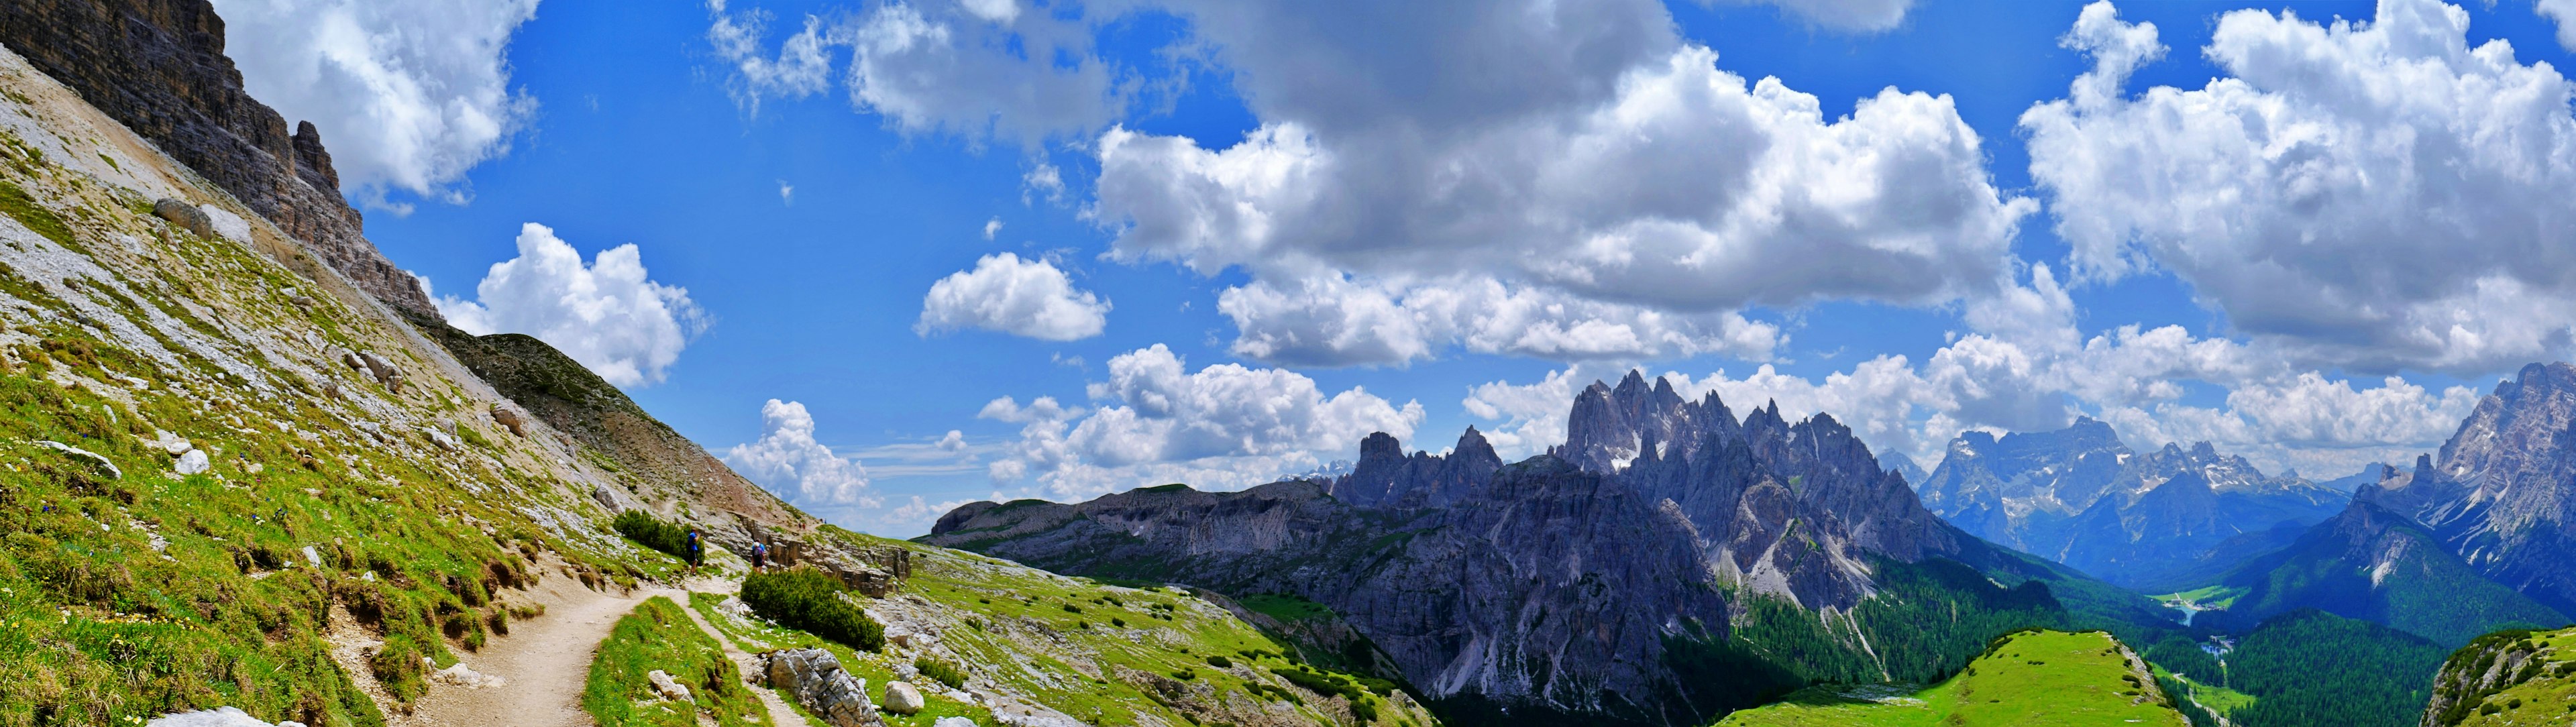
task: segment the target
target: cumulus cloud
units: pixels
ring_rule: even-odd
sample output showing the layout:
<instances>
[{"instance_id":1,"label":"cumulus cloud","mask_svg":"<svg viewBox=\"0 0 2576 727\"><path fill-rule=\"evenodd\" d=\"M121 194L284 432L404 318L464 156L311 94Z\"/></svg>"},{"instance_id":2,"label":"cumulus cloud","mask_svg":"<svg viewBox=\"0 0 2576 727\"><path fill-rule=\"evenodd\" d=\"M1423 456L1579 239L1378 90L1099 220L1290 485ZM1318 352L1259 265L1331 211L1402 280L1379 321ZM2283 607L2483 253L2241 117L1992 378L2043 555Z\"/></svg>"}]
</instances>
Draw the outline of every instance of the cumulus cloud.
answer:
<instances>
[{"instance_id":1,"label":"cumulus cloud","mask_svg":"<svg viewBox=\"0 0 2576 727\"><path fill-rule=\"evenodd\" d=\"M1100 334L1111 304L1090 292L1076 289L1068 276L1047 260L1019 258L1015 253L1005 252L981 257L974 269L955 273L934 283L924 300L922 313L914 329L921 335L963 328L979 328L1044 340L1072 341Z\"/></svg>"},{"instance_id":2,"label":"cumulus cloud","mask_svg":"<svg viewBox=\"0 0 2576 727\"><path fill-rule=\"evenodd\" d=\"M2094 56L2097 67L2077 80L2068 99L2037 104L2022 116L2034 178L2050 195L2078 277L2103 281L2160 269L2177 275L2237 329L2306 363L2365 371L2424 369L2480 374L2566 354L2576 340L2576 231L2576 113L2570 113L2576 86L2546 63L2521 64L2504 40L2468 46L2466 11L2434 0L2382 0L2373 21L2312 22L2291 12L2233 11L2222 16L2203 54L2229 74L2194 90L2158 86L2126 98L2119 90L2130 70L2160 54L2153 25L2122 23L2107 0L2088 7L2064 43Z\"/></svg>"},{"instance_id":3,"label":"cumulus cloud","mask_svg":"<svg viewBox=\"0 0 2576 727\"><path fill-rule=\"evenodd\" d=\"M1005 224L996 217L988 220L982 227L982 234L984 239L989 241L994 239Z\"/></svg>"},{"instance_id":4,"label":"cumulus cloud","mask_svg":"<svg viewBox=\"0 0 2576 727\"><path fill-rule=\"evenodd\" d=\"M762 406L763 434L758 441L733 446L723 457L726 463L758 484L801 506L854 506L873 509L882 505L882 498L872 495L866 470L857 459L841 457L815 439L815 422L805 406L798 402L770 399Z\"/></svg>"},{"instance_id":5,"label":"cumulus cloud","mask_svg":"<svg viewBox=\"0 0 2576 727\"><path fill-rule=\"evenodd\" d=\"M534 16L537 0L220 0L214 4L231 38L225 49L241 71L246 90L290 120L312 120L324 134L344 188L352 197L402 212L408 206L383 202L387 190L402 190L426 197L461 203L468 195L458 184L469 168L507 152L509 141L535 113L538 103L523 91L511 91L506 52L514 31Z\"/></svg>"},{"instance_id":6,"label":"cumulus cloud","mask_svg":"<svg viewBox=\"0 0 2576 727\"><path fill-rule=\"evenodd\" d=\"M2007 274L2010 238L2037 204L1995 189L1985 172L1982 142L1947 97L1889 89L1860 100L1848 117L1826 118L1820 100L1771 78L1750 79L1722 70L1715 52L1676 37L1668 9L1655 1L1333 3L1163 0L1043 13L891 3L853 17L851 74L854 93L955 98L994 128L1099 130L1071 148L1093 155L1099 169L1083 214L1115 234L1110 257L1126 263L1174 262L1204 276L1245 275L1220 292L1221 308L1238 327L1235 353L1266 362L1314 365L1400 364L1460 349L1578 360L1716 352L1762 358L1779 344L1776 328L1749 320L1747 309L1854 299L1932 306L1992 292ZM1245 140L1223 147L1111 125L1122 103L1067 116L1041 92L1012 92L1090 75L1089 38L1119 18L1158 11L1182 18L1187 32L1163 54L1233 85L1260 122ZM1904 0L1850 0L1792 8L1821 23L1859 29L1892 27L1910 4ZM934 103L863 99L859 106L905 129L950 129L967 117ZM1025 197L1067 195L1064 172L1038 154L1024 182ZM1083 81L1082 99L1133 99L1121 87ZM1046 39L1024 52L993 41L998 36ZM1042 70L1018 59L1045 51L1065 59ZM1489 325L1490 305L1529 326ZM881 62L869 47L906 49Z\"/></svg>"},{"instance_id":7,"label":"cumulus cloud","mask_svg":"<svg viewBox=\"0 0 2576 727\"><path fill-rule=\"evenodd\" d=\"M1292 363L1395 363L1435 355L1437 341L1563 359L1723 351L1764 354L1772 344L1734 313L1750 305L1793 306L1831 298L1928 304L1991 291L2006 271L2008 242L2034 202L2001 194L1984 175L1980 141L1947 98L1890 90L1860 101L1851 117L1827 121L1816 99L1767 78L1754 83L1717 68L1714 52L1687 45L1618 75L1607 95L1580 106L1544 108L1423 139L1402 114L1338 138L1294 120L1267 124L1236 146L1211 151L1188 139L1110 129L1097 145L1101 170L1092 217L1115 231L1113 259L1174 261L1209 276L1233 267L1252 271L1254 284L1225 292L1226 311L1245 333L1237 352ZM1440 308L1440 301L1479 297L1569 309L1566 318L1618 326L1531 345L1477 345L1473 336L1439 332L1471 330L1486 307ZM1350 286L1353 279L1378 292L1368 300L1312 293ZM1409 336L1395 310L1429 331ZM1325 341L1334 356L1266 356L1316 352Z\"/></svg>"},{"instance_id":8,"label":"cumulus cloud","mask_svg":"<svg viewBox=\"0 0 2576 727\"><path fill-rule=\"evenodd\" d=\"M682 288L650 281L637 247L631 243L599 251L587 265L576 250L543 224L525 223L517 239L518 257L493 265L476 287L476 301L440 296L435 303L450 323L473 334L524 333L544 340L616 386L657 384L690 341L709 324L709 319Z\"/></svg>"},{"instance_id":9,"label":"cumulus cloud","mask_svg":"<svg viewBox=\"0 0 2576 727\"><path fill-rule=\"evenodd\" d=\"M1021 13L1011 0L975 0L958 4L886 2L852 13L805 16L800 30L783 41L774 55L765 49L769 13L760 9L730 10L724 0L709 0L711 24L707 37L718 58L729 64L728 87L746 111L756 113L762 98L802 98L830 90L837 81L857 111L879 115L906 133L952 134L973 139L1001 137L1032 145L1050 138L1099 128L1124 109L1130 92L1111 65L1093 53L1091 29L1080 18L1061 18L1055 13Z\"/></svg>"},{"instance_id":10,"label":"cumulus cloud","mask_svg":"<svg viewBox=\"0 0 2576 727\"><path fill-rule=\"evenodd\" d=\"M2540 15L2553 19L2558 24L2557 39L2562 46L2572 52L2576 52L2576 0L2538 0L2535 9Z\"/></svg>"},{"instance_id":11,"label":"cumulus cloud","mask_svg":"<svg viewBox=\"0 0 2576 727\"><path fill-rule=\"evenodd\" d=\"M1101 406L1090 410L1066 408L1043 396L1024 406L1009 396L991 401L979 416L1023 424L1020 440L1008 458L989 465L989 473L1000 483L1035 474L1050 494L1069 499L1135 486L1183 482L1206 488L1235 488L1268 482L1275 474L1318 465L1325 455L1353 450L1361 437L1378 430L1408 438L1426 414L1418 401L1397 406L1358 387L1326 396L1312 379L1288 370L1220 364L1189 371L1181 358L1160 344L1116 356L1108 362L1109 379L1088 385L1086 395Z\"/></svg>"}]
</instances>

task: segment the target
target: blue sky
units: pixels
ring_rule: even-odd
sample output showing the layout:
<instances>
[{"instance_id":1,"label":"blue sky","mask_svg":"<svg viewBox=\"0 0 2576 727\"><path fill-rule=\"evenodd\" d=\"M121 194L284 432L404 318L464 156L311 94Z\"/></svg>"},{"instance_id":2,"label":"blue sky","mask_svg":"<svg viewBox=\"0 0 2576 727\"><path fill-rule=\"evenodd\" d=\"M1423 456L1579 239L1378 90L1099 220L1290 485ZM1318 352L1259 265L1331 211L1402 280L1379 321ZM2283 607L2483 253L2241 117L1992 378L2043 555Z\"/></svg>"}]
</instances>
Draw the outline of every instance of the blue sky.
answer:
<instances>
[{"instance_id":1,"label":"blue sky","mask_svg":"<svg viewBox=\"0 0 2576 727\"><path fill-rule=\"evenodd\" d=\"M1406 6L1161 2L1034 6L1025 0L732 1L709 5L504 1L371 6L221 0L251 90L292 118L317 118L376 244L434 285L461 326L538 333L607 372L652 413L799 505L850 526L899 537L922 533L946 504L995 496L1075 498L1167 481L1236 488L1353 455L1359 435L1386 427L1435 452L1473 424L1519 455L1555 441L1573 388L1636 366L1744 407L1766 400L1851 421L1876 447L1931 459L1960 428L2045 429L2080 413L2110 419L2137 447L2195 438L2321 478L2437 445L2480 394L2527 361L2567 358L2576 276L2576 135L2560 27L2533 2L2117 3L1862 0L1794 4L1606 2L1565 10L1533 31L1521 2ZM628 244L641 273L581 266ZM2088 101L2069 89L2088 73L2117 91ZM2124 78L2100 58L2141 58Z\"/></svg>"}]
</instances>

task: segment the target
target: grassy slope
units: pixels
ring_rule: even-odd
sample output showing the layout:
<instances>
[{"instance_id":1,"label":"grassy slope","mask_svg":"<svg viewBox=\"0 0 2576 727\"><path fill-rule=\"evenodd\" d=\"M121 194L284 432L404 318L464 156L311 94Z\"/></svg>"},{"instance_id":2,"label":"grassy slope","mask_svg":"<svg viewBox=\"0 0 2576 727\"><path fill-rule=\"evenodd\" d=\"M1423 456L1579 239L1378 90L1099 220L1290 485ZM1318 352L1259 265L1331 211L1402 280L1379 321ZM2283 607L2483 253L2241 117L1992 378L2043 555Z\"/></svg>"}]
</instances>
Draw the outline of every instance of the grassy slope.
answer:
<instances>
[{"instance_id":1,"label":"grassy slope","mask_svg":"<svg viewBox=\"0 0 2576 727\"><path fill-rule=\"evenodd\" d=\"M1232 722L1222 712L1262 713L1320 724L1348 723L1348 700L1303 690L1267 670L1294 668L1283 647L1219 607L1174 588L1131 588L1062 576L979 555L828 529L824 532L864 544L907 548L915 553L915 574L895 597L870 601L869 611L888 626L888 634L925 633L933 637L889 644L884 654L863 654L807 635L723 616L714 596L698 595L692 603L746 650L816 646L831 649L854 675L868 680L873 694L888 680L909 677L915 659L923 656L963 667L971 687L1015 695L1089 722L1112 724L1150 723L1149 718L1172 724ZM1437 724L1406 697L1368 694L1362 699L1385 726ZM993 724L985 710L930 694L931 708L920 717L890 723L927 725L934 716L958 715ZM1216 711L1181 706L1141 674L1154 674L1206 692L1183 696L1201 705L1225 705ZM1211 663L1210 657L1224 657L1226 668Z\"/></svg>"},{"instance_id":2,"label":"grassy slope","mask_svg":"<svg viewBox=\"0 0 2576 727\"><path fill-rule=\"evenodd\" d=\"M488 396L452 379L408 331L266 224L253 219L253 241L197 237L148 214L156 196L181 196L248 213L115 128L89 125L68 93L6 56L0 64L0 359L0 686L0 725L45 723L120 724L173 711L231 705L268 720L295 719L316 725L383 724L383 712L360 685L371 671L398 700L420 693L419 656L447 665L482 641L511 584L535 577L538 554L557 551L588 574L617 570L627 549L586 524L587 508L548 446L507 434L487 418ZM367 624L353 636L386 642L374 664L345 666L331 657L327 626L336 604ZM408 375L398 392L337 363L341 350L375 351ZM211 472L179 477L159 440L166 431L210 455ZM57 441L107 457L120 473L34 442Z\"/></svg>"},{"instance_id":3,"label":"grassy slope","mask_svg":"<svg viewBox=\"0 0 2576 727\"><path fill-rule=\"evenodd\" d=\"M2550 632L2533 633L2522 639L2537 647L2531 662L2524 662L2530 677L2478 700L2457 724L2463 727L2503 727L2519 725L2563 725L2576 723L2576 627Z\"/></svg>"},{"instance_id":4,"label":"grassy slope","mask_svg":"<svg viewBox=\"0 0 2576 727\"><path fill-rule=\"evenodd\" d=\"M2043 631L2010 635L1955 678L1910 694L1886 687L1820 687L1802 691L1779 703L1736 713L1717 723L1723 727L1824 727L1828 726L1929 727L1936 725L1997 726L2184 725L2182 717L2122 677L2132 676L2127 658L2110 635L2096 632L2078 633Z\"/></svg>"},{"instance_id":5,"label":"grassy slope","mask_svg":"<svg viewBox=\"0 0 2576 727\"><path fill-rule=\"evenodd\" d=\"M679 605L665 597L655 596L621 619L594 659L583 695L583 707L605 727L645 726L690 727L700 724L701 714L722 727L771 727L764 707L743 683L742 675L717 642L700 630ZM649 680L649 673L658 668L691 691L691 702L677 703L658 699Z\"/></svg>"}]
</instances>

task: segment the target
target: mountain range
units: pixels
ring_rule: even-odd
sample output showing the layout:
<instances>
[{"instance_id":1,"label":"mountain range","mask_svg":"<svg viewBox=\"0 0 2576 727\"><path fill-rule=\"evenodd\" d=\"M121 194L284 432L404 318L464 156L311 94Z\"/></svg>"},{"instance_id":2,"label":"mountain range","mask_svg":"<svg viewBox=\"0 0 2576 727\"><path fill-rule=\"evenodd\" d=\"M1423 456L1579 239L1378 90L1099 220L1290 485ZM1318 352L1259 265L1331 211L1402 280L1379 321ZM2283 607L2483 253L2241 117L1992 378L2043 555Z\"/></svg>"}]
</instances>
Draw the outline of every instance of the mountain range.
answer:
<instances>
[{"instance_id":1,"label":"mountain range","mask_svg":"<svg viewBox=\"0 0 2576 727\"><path fill-rule=\"evenodd\" d=\"M1995 435L1969 430L1950 443L1943 460L1918 487L1926 506L1962 529L2002 545L2049 558L2115 584L2153 592L2180 590L2248 556L2285 545L2302 531L2344 509L2347 494L2292 476L2269 476L2237 456L2220 455L2207 441L2186 448L2173 444L2142 453L2129 449L2107 423L2079 417L2073 425L2058 431Z\"/></svg>"},{"instance_id":2,"label":"mountain range","mask_svg":"<svg viewBox=\"0 0 2576 727\"><path fill-rule=\"evenodd\" d=\"M1997 635L2023 626L2159 618L2145 601L2061 568L1993 546L1942 521L1846 427L1824 414L1791 423L1772 405L1738 416L1714 395L1686 401L1668 383L1631 373L1615 386L1595 382L1571 402L1567 441L1542 455L1506 465L1472 428L1443 455L1404 452L1395 437L1370 435L1352 472L1339 478L1283 481L1238 492L1202 492L1178 485L1145 488L1072 505L1034 500L966 504L946 514L922 542L980 552L1071 574L1188 583L1236 595L1281 594L1317 603L1343 619L1393 662L1377 666L1419 687L1455 723L1463 713L1536 723L1578 715L1656 724L1693 724L1814 681L1936 680L1956 670Z\"/></svg>"}]
</instances>

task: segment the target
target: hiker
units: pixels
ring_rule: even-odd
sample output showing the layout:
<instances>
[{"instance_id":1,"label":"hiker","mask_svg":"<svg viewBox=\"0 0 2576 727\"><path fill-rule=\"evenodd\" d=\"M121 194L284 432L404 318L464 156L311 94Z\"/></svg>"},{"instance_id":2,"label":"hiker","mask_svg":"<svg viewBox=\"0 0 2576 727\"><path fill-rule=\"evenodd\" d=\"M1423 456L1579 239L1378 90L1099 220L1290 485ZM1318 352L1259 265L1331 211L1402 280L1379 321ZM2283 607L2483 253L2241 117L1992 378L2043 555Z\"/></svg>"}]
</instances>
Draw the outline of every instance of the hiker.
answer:
<instances>
[{"instance_id":1,"label":"hiker","mask_svg":"<svg viewBox=\"0 0 2576 727\"><path fill-rule=\"evenodd\" d=\"M687 562L691 568L698 568L702 563L702 547L700 534L692 527L687 534L686 542Z\"/></svg>"},{"instance_id":2,"label":"hiker","mask_svg":"<svg viewBox=\"0 0 2576 727\"><path fill-rule=\"evenodd\" d=\"M765 566L768 547L765 542L756 542L751 554L751 560L752 570L756 572L761 571Z\"/></svg>"}]
</instances>

